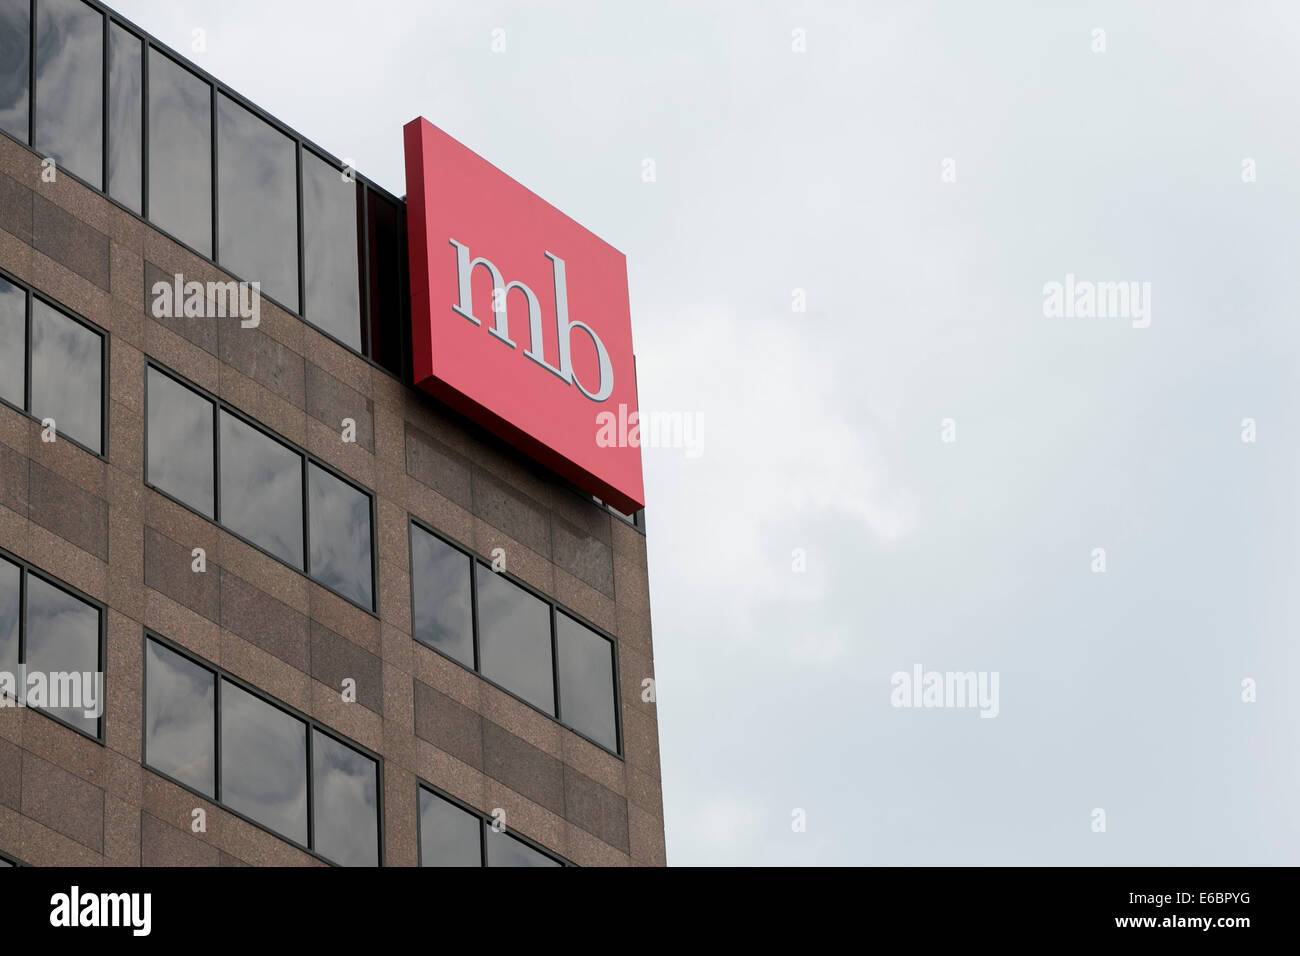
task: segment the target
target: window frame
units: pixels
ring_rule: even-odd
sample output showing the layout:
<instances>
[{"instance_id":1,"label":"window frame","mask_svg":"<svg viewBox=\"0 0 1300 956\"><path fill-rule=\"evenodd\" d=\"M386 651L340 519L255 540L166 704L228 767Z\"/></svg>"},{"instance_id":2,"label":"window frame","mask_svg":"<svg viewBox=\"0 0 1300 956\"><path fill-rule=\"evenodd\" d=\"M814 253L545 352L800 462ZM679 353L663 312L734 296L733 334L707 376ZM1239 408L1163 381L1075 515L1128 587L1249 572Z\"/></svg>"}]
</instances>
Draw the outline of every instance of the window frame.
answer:
<instances>
[{"instance_id":1,"label":"window frame","mask_svg":"<svg viewBox=\"0 0 1300 956\"><path fill-rule=\"evenodd\" d=\"M247 545L306 578L342 600L374 617L379 619L377 502L375 493L339 470L217 396L173 370L160 361L146 354L143 362L144 392L142 451L143 463L142 482L145 487L179 505ZM299 568L229 527L221 521L220 492L221 460L220 417L223 412L293 452L299 457L304 567ZM214 518L150 482L148 472L149 429L148 424L149 400L148 377L151 368L211 403L213 412L213 428ZM308 491L308 465L314 465L366 496L369 502L370 536L370 570L372 607L368 608L310 574L310 505Z\"/></svg>"},{"instance_id":2,"label":"window frame","mask_svg":"<svg viewBox=\"0 0 1300 956\"><path fill-rule=\"evenodd\" d=\"M432 527L414 514L408 513L408 574L411 623L414 631L416 584L411 560L414 532L416 528L434 537L470 559L472 641L474 661L473 668L411 635L412 641L473 674L487 683L556 723L599 749L625 761L624 749L621 684L617 638L582 615L507 571L493 571L490 563L472 550ZM556 710L553 715L483 674L480 667L479 631L480 627L478 602L477 571L480 564L490 572L502 577L544 602L549 608L552 684ZM563 720L559 680L557 633L557 613L563 613L611 643L611 651L616 750L612 750Z\"/></svg>"},{"instance_id":3,"label":"window frame","mask_svg":"<svg viewBox=\"0 0 1300 956\"><path fill-rule=\"evenodd\" d=\"M0 405L13 410L38 423L42 421L30 410L32 398L32 340L33 306L37 300L98 336L100 340L101 383L100 394L100 443L103 450L98 452L74 438L56 429L57 440L69 442L88 454L107 462L109 458L109 378L110 344L109 332L43 293L30 284L19 279L7 270L0 268L0 277L25 293L23 364L24 386L22 408L0 396Z\"/></svg>"},{"instance_id":4,"label":"window frame","mask_svg":"<svg viewBox=\"0 0 1300 956\"><path fill-rule=\"evenodd\" d=\"M141 691L141 747L140 760L142 768L321 861L336 867L344 866L319 853L313 848L315 836L312 735L315 730L374 761L376 766L376 815L378 860L375 866L384 867L386 858L383 756L338 732L307 714L277 699L227 670L200 657L193 651L145 626L142 630ZM256 699L303 723L306 729L306 802L308 845L304 845L231 807L221 799L221 686L224 679ZM213 717L214 793L210 796L148 763L147 739L148 735L148 644L151 640L214 676Z\"/></svg>"},{"instance_id":5,"label":"window frame","mask_svg":"<svg viewBox=\"0 0 1300 956\"><path fill-rule=\"evenodd\" d=\"M416 775L416 800L415 804L416 824L417 868L423 868L422 815L420 809L421 791L427 791L432 795L445 801L474 816L479 821L479 838L480 868L488 868L487 855L487 829L491 827L491 815L480 810ZM561 868L574 868L576 864L533 839L508 826L504 833L558 863Z\"/></svg>"},{"instance_id":6,"label":"window frame","mask_svg":"<svg viewBox=\"0 0 1300 956\"><path fill-rule=\"evenodd\" d=\"M45 708L26 706L22 709L38 713L66 728L102 746L106 746L106 730L105 723L108 696L107 651L107 604L96 599L0 546L0 557L20 568L18 664L26 663L28 576L33 574L48 585L94 608L98 612L97 671L101 676L101 713L96 719L96 735L90 733Z\"/></svg>"},{"instance_id":7,"label":"window frame","mask_svg":"<svg viewBox=\"0 0 1300 956\"><path fill-rule=\"evenodd\" d=\"M408 382L411 374L409 348L401 357L400 369L394 371L374 360L369 353L372 319L369 308L370 290L368 269L369 193L373 192L398 207L399 215L405 215L405 200L382 187L309 138L303 136L216 78L210 72L98 0L84 0L87 6L104 16L102 100L105 126L102 139L101 174L106 177L111 135L107 117L109 100L108 41L113 23L142 42L142 164L141 209L138 213L109 194L106 182L103 189L60 167L59 172L90 188L124 211L164 235L198 257L240 280L246 278L235 274L214 256L218 252L217 97L222 94L290 139L295 148L299 309L291 309L264 291L262 297L310 326L333 342L399 381ZM149 218L149 58L152 49L209 85L211 107L209 120L211 177L211 245L214 255L205 255ZM303 179L303 150L308 150L341 173L348 168L359 189L362 219L357 234L359 274L366 285L359 304L362 349L356 349L307 320L302 310L304 294ZM29 57L27 139L26 143L0 130L0 134L42 156L33 146L36 114L35 17L38 0L31 0L29 7ZM409 337L409 314L399 316L395 329L400 336ZM409 290L402 288L398 293L404 308L409 308ZM398 267L403 276L407 268L404 253ZM405 248L406 234L400 230L399 243Z\"/></svg>"}]
</instances>

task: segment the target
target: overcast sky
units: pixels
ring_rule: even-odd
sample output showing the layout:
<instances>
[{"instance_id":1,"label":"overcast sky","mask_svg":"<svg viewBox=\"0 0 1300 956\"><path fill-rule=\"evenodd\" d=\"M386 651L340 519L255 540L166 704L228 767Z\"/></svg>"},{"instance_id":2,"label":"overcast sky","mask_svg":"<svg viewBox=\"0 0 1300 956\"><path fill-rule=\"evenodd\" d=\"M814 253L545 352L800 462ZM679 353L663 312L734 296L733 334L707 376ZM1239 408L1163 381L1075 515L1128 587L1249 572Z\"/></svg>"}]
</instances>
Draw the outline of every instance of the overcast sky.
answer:
<instances>
[{"instance_id":1,"label":"overcast sky","mask_svg":"<svg viewBox=\"0 0 1300 956\"><path fill-rule=\"evenodd\" d=\"M401 125L421 114L627 254L642 411L679 412L702 424L703 455L662 448L644 450L668 861L672 864L1295 864L1300 857L1300 641L1297 328L1300 221L1300 5L1283 3L888 3L273 2L262 0L113 0L114 8L397 195L404 193ZM892 674L923 670L998 673L998 710L892 707ZM1150 283L1147 317L1045 316L1044 285L1077 281ZM206 53L191 52L193 29L206 30Z\"/></svg>"}]
</instances>

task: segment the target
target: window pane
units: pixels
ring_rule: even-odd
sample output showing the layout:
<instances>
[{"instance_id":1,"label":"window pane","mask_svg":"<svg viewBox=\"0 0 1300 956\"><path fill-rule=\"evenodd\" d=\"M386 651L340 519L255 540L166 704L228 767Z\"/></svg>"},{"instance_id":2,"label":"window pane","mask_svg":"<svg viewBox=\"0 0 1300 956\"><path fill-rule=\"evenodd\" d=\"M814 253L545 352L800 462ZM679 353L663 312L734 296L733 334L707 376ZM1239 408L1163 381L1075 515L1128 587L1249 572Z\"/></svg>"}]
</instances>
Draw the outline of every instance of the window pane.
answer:
<instances>
[{"instance_id":1,"label":"window pane","mask_svg":"<svg viewBox=\"0 0 1300 956\"><path fill-rule=\"evenodd\" d=\"M102 186L103 129L103 16L80 0L40 0L37 7L35 150L54 158L58 166L68 170L97 188Z\"/></svg>"},{"instance_id":2,"label":"window pane","mask_svg":"<svg viewBox=\"0 0 1300 956\"><path fill-rule=\"evenodd\" d=\"M400 208L374 191L368 191L368 211L371 344L371 358L388 370L400 376L402 372L402 335L409 323L403 313L403 267L406 255L403 243L403 225Z\"/></svg>"},{"instance_id":3,"label":"window pane","mask_svg":"<svg viewBox=\"0 0 1300 956\"><path fill-rule=\"evenodd\" d=\"M28 101L30 42L30 0L0 0L0 129L24 143L28 143Z\"/></svg>"},{"instance_id":4,"label":"window pane","mask_svg":"<svg viewBox=\"0 0 1300 956\"><path fill-rule=\"evenodd\" d=\"M226 527L298 568L303 568L302 458L298 454L223 410L220 416L220 443L219 447L221 508L220 521Z\"/></svg>"},{"instance_id":5,"label":"window pane","mask_svg":"<svg viewBox=\"0 0 1300 956\"><path fill-rule=\"evenodd\" d=\"M313 728L312 758L313 770L313 814L315 833L314 850L335 863L348 866L377 866L379 861L378 840L377 767L374 760Z\"/></svg>"},{"instance_id":6,"label":"window pane","mask_svg":"<svg viewBox=\"0 0 1300 956\"><path fill-rule=\"evenodd\" d=\"M480 818L427 790L422 787L419 792L420 800L419 834L420 838L420 866L425 867L482 867Z\"/></svg>"},{"instance_id":7,"label":"window pane","mask_svg":"<svg viewBox=\"0 0 1300 956\"><path fill-rule=\"evenodd\" d=\"M549 605L480 563L477 567L477 587L481 672L487 677L548 713L554 713L554 699Z\"/></svg>"},{"instance_id":8,"label":"window pane","mask_svg":"<svg viewBox=\"0 0 1300 956\"><path fill-rule=\"evenodd\" d=\"M152 367L147 372L147 480L156 487L210 517L214 517L214 447L212 403Z\"/></svg>"},{"instance_id":9,"label":"window pane","mask_svg":"<svg viewBox=\"0 0 1300 956\"><path fill-rule=\"evenodd\" d=\"M19 625L21 568L9 561L0 557L0 671L16 675L19 661Z\"/></svg>"},{"instance_id":10,"label":"window pane","mask_svg":"<svg viewBox=\"0 0 1300 956\"><path fill-rule=\"evenodd\" d=\"M491 867L561 867L559 862L506 833L499 833L488 828L487 843L487 864Z\"/></svg>"},{"instance_id":11,"label":"window pane","mask_svg":"<svg viewBox=\"0 0 1300 956\"><path fill-rule=\"evenodd\" d=\"M148 187L148 213L150 220L204 255L212 254L211 86L155 49L149 50Z\"/></svg>"},{"instance_id":12,"label":"window pane","mask_svg":"<svg viewBox=\"0 0 1300 956\"><path fill-rule=\"evenodd\" d=\"M296 718L250 694L224 679L221 684L221 789L219 799L236 811L305 846L307 842L307 810L306 725Z\"/></svg>"},{"instance_id":13,"label":"window pane","mask_svg":"<svg viewBox=\"0 0 1300 956\"><path fill-rule=\"evenodd\" d=\"M413 633L416 639L471 668L474 664L471 588L472 558L418 527L411 525L411 565L413 600Z\"/></svg>"},{"instance_id":14,"label":"window pane","mask_svg":"<svg viewBox=\"0 0 1300 956\"><path fill-rule=\"evenodd\" d=\"M145 713L146 719L145 762L149 766L214 797L215 745L215 674L150 639L147 643Z\"/></svg>"},{"instance_id":15,"label":"window pane","mask_svg":"<svg viewBox=\"0 0 1300 956\"><path fill-rule=\"evenodd\" d=\"M357 184L343 180L341 172L309 151L303 150L305 319L357 350L361 351Z\"/></svg>"},{"instance_id":16,"label":"window pane","mask_svg":"<svg viewBox=\"0 0 1300 956\"><path fill-rule=\"evenodd\" d=\"M142 74L143 48L141 40L119 25L111 24L109 41L109 121L108 190L113 197L137 213L142 210L142 144L143 100Z\"/></svg>"},{"instance_id":17,"label":"window pane","mask_svg":"<svg viewBox=\"0 0 1300 956\"><path fill-rule=\"evenodd\" d=\"M218 178L219 225L218 262L244 280L260 282L263 291L293 311L298 311L297 182L295 142L223 94L218 97Z\"/></svg>"},{"instance_id":18,"label":"window pane","mask_svg":"<svg viewBox=\"0 0 1300 956\"><path fill-rule=\"evenodd\" d=\"M95 716L87 717L85 711L101 704L102 678L96 682L99 672L99 610L30 573L27 578L25 661L29 672L37 671L47 674L78 674L83 693L78 706L47 708L50 712L93 735L98 733L98 720Z\"/></svg>"},{"instance_id":19,"label":"window pane","mask_svg":"<svg viewBox=\"0 0 1300 956\"><path fill-rule=\"evenodd\" d=\"M606 638L562 613L557 613L556 645L561 699L560 714L565 723L611 750L617 750L613 666L613 644Z\"/></svg>"},{"instance_id":20,"label":"window pane","mask_svg":"<svg viewBox=\"0 0 1300 956\"><path fill-rule=\"evenodd\" d=\"M308 468L311 560L310 569L313 578L367 608L373 608L371 548L371 509L369 496L311 463Z\"/></svg>"},{"instance_id":21,"label":"window pane","mask_svg":"<svg viewBox=\"0 0 1300 956\"><path fill-rule=\"evenodd\" d=\"M0 278L0 397L19 408L25 408L25 372L26 342L26 291Z\"/></svg>"},{"instance_id":22,"label":"window pane","mask_svg":"<svg viewBox=\"0 0 1300 956\"><path fill-rule=\"evenodd\" d=\"M31 411L38 419L53 418L57 434L71 438L97 453L101 451L101 419L103 352L101 335L36 298L32 300Z\"/></svg>"}]
</instances>

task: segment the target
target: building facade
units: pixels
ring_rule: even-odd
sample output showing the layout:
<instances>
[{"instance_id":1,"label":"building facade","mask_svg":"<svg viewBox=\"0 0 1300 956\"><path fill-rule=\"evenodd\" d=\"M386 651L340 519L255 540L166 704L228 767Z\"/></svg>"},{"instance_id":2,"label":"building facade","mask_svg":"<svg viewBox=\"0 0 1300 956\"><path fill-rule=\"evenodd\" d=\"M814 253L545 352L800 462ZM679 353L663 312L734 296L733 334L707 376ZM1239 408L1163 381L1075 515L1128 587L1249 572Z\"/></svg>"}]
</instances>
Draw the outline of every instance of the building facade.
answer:
<instances>
[{"instance_id":1,"label":"building facade","mask_svg":"<svg viewBox=\"0 0 1300 956\"><path fill-rule=\"evenodd\" d=\"M87 0L0 0L0 793L0 865L664 865L665 859L644 518L618 512L497 434L413 385L407 205L101 5Z\"/></svg>"}]
</instances>

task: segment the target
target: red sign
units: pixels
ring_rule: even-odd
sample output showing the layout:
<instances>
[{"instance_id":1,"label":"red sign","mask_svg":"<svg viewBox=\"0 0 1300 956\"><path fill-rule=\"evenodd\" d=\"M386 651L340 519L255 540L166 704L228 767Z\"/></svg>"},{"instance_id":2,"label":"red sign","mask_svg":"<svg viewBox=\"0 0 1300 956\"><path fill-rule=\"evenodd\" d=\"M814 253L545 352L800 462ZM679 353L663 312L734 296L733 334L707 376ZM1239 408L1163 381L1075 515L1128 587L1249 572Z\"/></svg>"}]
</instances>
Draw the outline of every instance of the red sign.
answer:
<instances>
[{"instance_id":1,"label":"red sign","mask_svg":"<svg viewBox=\"0 0 1300 956\"><path fill-rule=\"evenodd\" d=\"M421 117L404 127L414 373L415 384L454 407L584 489L628 514L645 506L639 443L608 439L613 431L600 425L638 411L625 256Z\"/></svg>"}]
</instances>

